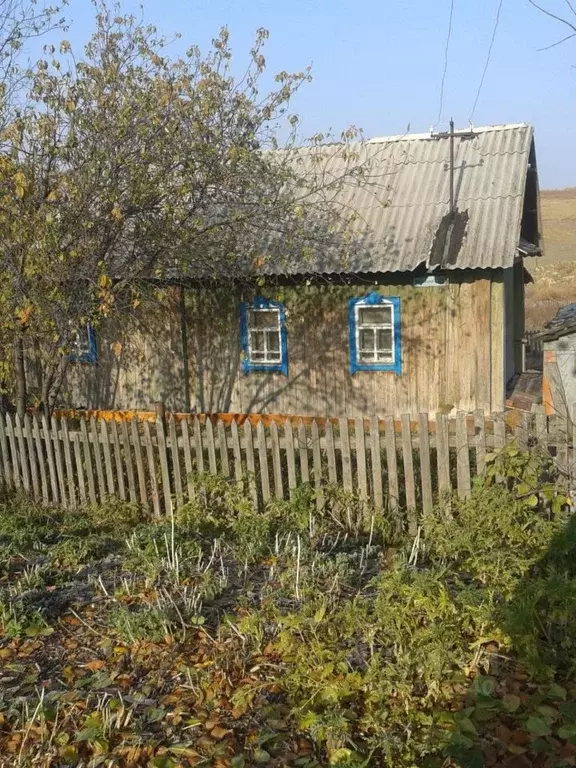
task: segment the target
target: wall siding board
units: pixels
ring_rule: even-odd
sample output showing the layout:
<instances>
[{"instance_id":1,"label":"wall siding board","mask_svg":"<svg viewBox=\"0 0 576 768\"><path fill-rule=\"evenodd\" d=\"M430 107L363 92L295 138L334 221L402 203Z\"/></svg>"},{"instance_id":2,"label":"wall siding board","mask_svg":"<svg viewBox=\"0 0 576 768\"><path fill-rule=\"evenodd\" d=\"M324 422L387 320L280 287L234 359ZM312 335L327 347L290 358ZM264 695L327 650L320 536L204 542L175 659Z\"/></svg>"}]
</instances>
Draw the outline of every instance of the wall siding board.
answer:
<instances>
[{"instance_id":1,"label":"wall siding board","mask_svg":"<svg viewBox=\"0 0 576 768\"><path fill-rule=\"evenodd\" d=\"M242 372L239 318L240 295L231 294L219 311L217 328L206 320L215 316L204 305L213 294L207 289L198 290L194 300L187 296L191 387L197 412L226 413L275 413L307 416L366 417L408 413L415 418L419 412L434 413L448 404L456 410L494 409L494 398L497 391L503 408L503 288L499 273L489 276L463 272L450 275L450 284L433 288L412 286L411 276L391 277L387 284L342 287L336 295L325 286L291 286L284 289L284 303L288 311L288 376L273 372ZM142 333L124 337L120 328L102 323L100 346L106 357L96 366L72 367L66 387L70 407L87 405L92 408L145 409L162 399L168 410L179 410L184 396L181 355L177 337L179 321L171 321L153 332L153 338L143 338ZM347 299L367 294L371 290L401 298L402 350L402 373L361 371L350 375ZM124 340L122 357L108 360L107 335Z\"/></svg>"}]
</instances>

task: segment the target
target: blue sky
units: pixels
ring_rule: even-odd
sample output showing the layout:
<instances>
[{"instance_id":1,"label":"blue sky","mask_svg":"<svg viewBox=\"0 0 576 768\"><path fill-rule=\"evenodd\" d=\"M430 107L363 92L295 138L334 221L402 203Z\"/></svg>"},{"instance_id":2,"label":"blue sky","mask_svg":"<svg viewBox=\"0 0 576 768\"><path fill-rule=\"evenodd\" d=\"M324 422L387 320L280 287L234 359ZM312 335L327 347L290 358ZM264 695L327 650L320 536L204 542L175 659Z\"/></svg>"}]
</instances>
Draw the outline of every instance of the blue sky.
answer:
<instances>
[{"instance_id":1,"label":"blue sky","mask_svg":"<svg viewBox=\"0 0 576 768\"><path fill-rule=\"evenodd\" d=\"M352 123L360 126L367 137L403 133L409 123L413 132L427 131L437 119L450 0L144 0L144 18L167 33L181 32L181 48L194 43L206 48L221 26L228 25L239 70L245 59L257 27L266 27L271 33L265 52L270 70L298 70L311 63L314 79L299 95L293 109L301 115L306 134L330 128L338 133ZM530 122L535 126L541 187L576 186L576 39L546 52L536 50L565 36L564 28L529 5L527 0L504 0L492 57L474 119L476 125L510 122ZM499 0L454 0L453 26L446 79L442 128L452 115L460 128L467 125L487 54ZM94 10L89 0L72 0L66 14L72 21L67 37L75 43L85 42L91 30ZM570 12L565 0L541 0L548 8L564 15ZM136 2L124 2L125 10L137 10Z\"/></svg>"}]
</instances>

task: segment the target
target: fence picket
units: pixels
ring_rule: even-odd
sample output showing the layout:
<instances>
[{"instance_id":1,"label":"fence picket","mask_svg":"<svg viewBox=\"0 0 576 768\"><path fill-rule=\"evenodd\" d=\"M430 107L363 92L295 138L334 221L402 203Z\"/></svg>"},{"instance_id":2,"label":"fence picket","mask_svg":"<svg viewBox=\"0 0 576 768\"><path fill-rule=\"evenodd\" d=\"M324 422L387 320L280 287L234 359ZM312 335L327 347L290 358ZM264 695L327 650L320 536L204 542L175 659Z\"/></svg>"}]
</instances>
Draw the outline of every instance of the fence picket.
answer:
<instances>
[{"instance_id":1,"label":"fence picket","mask_svg":"<svg viewBox=\"0 0 576 768\"><path fill-rule=\"evenodd\" d=\"M306 428L304 423L301 419L298 424L298 438L299 456L301 479L302 483L306 484L310 482L308 448L308 444L306 432Z\"/></svg>"},{"instance_id":2,"label":"fence picket","mask_svg":"<svg viewBox=\"0 0 576 768\"><path fill-rule=\"evenodd\" d=\"M69 497L71 508L77 507L76 482L72 459L72 449L71 440L68 428L67 420L64 417L61 421L62 444L63 443L65 465L68 484Z\"/></svg>"},{"instance_id":3,"label":"fence picket","mask_svg":"<svg viewBox=\"0 0 576 768\"><path fill-rule=\"evenodd\" d=\"M186 417L182 422L182 435L184 455L184 460L187 485L188 501L191 501L194 497L194 487L192 478L193 470L190 436L189 425L188 419Z\"/></svg>"},{"instance_id":4,"label":"fence picket","mask_svg":"<svg viewBox=\"0 0 576 768\"><path fill-rule=\"evenodd\" d=\"M379 422L376 416L371 419L370 430L370 446L372 473L372 486L374 505L377 510L381 510L383 506L382 471Z\"/></svg>"},{"instance_id":5,"label":"fence picket","mask_svg":"<svg viewBox=\"0 0 576 768\"><path fill-rule=\"evenodd\" d=\"M426 514L431 513L433 506L431 464L429 430L429 422L427 413L420 413L418 422L419 428L420 471L421 476L422 506L424 513Z\"/></svg>"},{"instance_id":6,"label":"fence picket","mask_svg":"<svg viewBox=\"0 0 576 768\"><path fill-rule=\"evenodd\" d=\"M476 442L475 446L476 452L476 471L477 475L481 476L485 474L486 464L486 445L485 422L485 418L484 411L481 409L476 410L474 415L475 423Z\"/></svg>"},{"instance_id":7,"label":"fence picket","mask_svg":"<svg viewBox=\"0 0 576 768\"><path fill-rule=\"evenodd\" d=\"M356 458L358 485L359 497L365 500L368 496L367 472L366 461L366 448L364 422L363 418L355 418L355 438Z\"/></svg>"},{"instance_id":8,"label":"fence picket","mask_svg":"<svg viewBox=\"0 0 576 768\"><path fill-rule=\"evenodd\" d=\"M554 418L554 422L556 439L556 463L559 470L567 479L569 476L568 451L568 414L565 406L560 406Z\"/></svg>"},{"instance_id":9,"label":"fence picket","mask_svg":"<svg viewBox=\"0 0 576 768\"><path fill-rule=\"evenodd\" d=\"M8 443L5 420L4 414L0 412L0 447L2 454L3 479L6 486L12 488L14 484L12 469L10 465Z\"/></svg>"},{"instance_id":10,"label":"fence picket","mask_svg":"<svg viewBox=\"0 0 576 768\"><path fill-rule=\"evenodd\" d=\"M469 451L467 424L466 419L466 413L462 411L458 411L456 418L456 438L457 460L457 489L459 498L467 498L470 494L471 489Z\"/></svg>"},{"instance_id":11,"label":"fence picket","mask_svg":"<svg viewBox=\"0 0 576 768\"><path fill-rule=\"evenodd\" d=\"M100 501L103 505L105 501L108 493L105 478L102 457L101 441L95 418L92 416L90 420L90 428L94 453Z\"/></svg>"},{"instance_id":12,"label":"fence picket","mask_svg":"<svg viewBox=\"0 0 576 768\"><path fill-rule=\"evenodd\" d=\"M158 452L160 464L162 486L165 512L170 515L173 513L173 509L169 470L167 448L164 419L159 415L156 420L156 432Z\"/></svg>"},{"instance_id":13,"label":"fence picket","mask_svg":"<svg viewBox=\"0 0 576 768\"><path fill-rule=\"evenodd\" d=\"M87 499L86 490L86 486L82 458L81 454L80 437L80 433L71 434L74 454L74 459L76 467L76 474L78 481L78 487L80 502L85 504Z\"/></svg>"},{"instance_id":14,"label":"fence picket","mask_svg":"<svg viewBox=\"0 0 576 768\"><path fill-rule=\"evenodd\" d=\"M137 500L134 467L132 456L131 443L126 420L121 421L122 442L124 453L124 457L127 473L129 498L131 503L136 504Z\"/></svg>"},{"instance_id":15,"label":"fence picket","mask_svg":"<svg viewBox=\"0 0 576 768\"><path fill-rule=\"evenodd\" d=\"M228 452L227 439L224 422L220 419L217 424L218 438L219 449L221 464L221 474L226 477L230 477L230 472Z\"/></svg>"},{"instance_id":16,"label":"fence picket","mask_svg":"<svg viewBox=\"0 0 576 768\"><path fill-rule=\"evenodd\" d=\"M253 437L252 427L249 418L244 423L244 431L246 455L246 462L248 477L249 489L255 506L258 506L258 496L256 482L256 476L255 459Z\"/></svg>"},{"instance_id":17,"label":"fence picket","mask_svg":"<svg viewBox=\"0 0 576 768\"><path fill-rule=\"evenodd\" d=\"M348 421L349 420L342 418L339 420L340 442L342 463L343 483L344 491L351 493L353 491L351 455Z\"/></svg>"},{"instance_id":18,"label":"fence picket","mask_svg":"<svg viewBox=\"0 0 576 768\"><path fill-rule=\"evenodd\" d=\"M399 505L399 484L397 462L396 440L394 418L391 416L385 416L385 423L386 458L387 466L388 492L388 505L391 511L397 510Z\"/></svg>"},{"instance_id":19,"label":"fence picket","mask_svg":"<svg viewBox=\"0 0 576 768\"><path fill-rule=\"evenodd\" d=\"M448 423L446 414L439 412L436 415L436 441L437 461L438 491L441 496L452 491L450 472L450 461L449 438Z\"/></svg>"},{"instance_id":20,"label":"fence picket","mask_svg":"<svg viewBox=\"0 0 576 768\"><path fill-rule=\"evenodd\" d=\"M42 413L42 426L44 434L44 440L49 471L50 480L50 484L52 492L52 500L54 504L58 504L61 500L59 487L58 483L54 453L51 435L47 415Z\"/></svg>"},{"instance_id":21,"label":"fence picket","mask_svg":"<svg viewBox=\"0 0 576 768\"><path fill-rule=\"evenodd\" d=\"M241 483L243 482L243 472L241 448L240 439L237 421L233 419L231 426L232 449L234 460L234 475L236 482Z\"/></svg>"},{"instance_id":22,"label":"fence picket","mask_svg":"<svg viewBox=\"0 0 576 768\"><path fill-rule=\"evenodd\" d=\"M514 435L517 441L518 447L522 450L526 450L528 447L528 439L527 414L520 413L518 422L514 428Z\"/></svg>"},{"instance_id":23,"label":"fence picket","mask_svg":"<svg viewBox=\"0 0 576 768\"><path fill-rule=\"evenodd\" d=\"M61 502L64 507L68 507L68 494L66 488L64 469L64 464L62 454L62 450L58 425L58 419L53 415L51 419L52 429L52 435L54 451L56 474L58 481L60 497Z\"/></svg>"},{"instance_id":24,"label":"fence picket","mask_svg":"<svg viewBox=\"0 0 576 768\"><path fill-rule=\"evenodd\" d=\"M16 489L20 489L22 486L21 472L19 464L18 451L16 443L16 437L11 417L9 413L6 413L6 429L8 440L10 447L10 452L12 471L12 475Z\"/></svg>"},{"instance_id":25,"label":"fence picket","mask_svg":"<svg viewBox=\"0 0 576 768\"><path fill-rule=\"evenodd\" d=\"M84 457L86 468L88 487L88 494L90 502L95 507L97 503L96 489L94 475L94 471L90 446L90 441L88 433L86 420L82 417L80 424L81 434L84 452Z\"/></svg>"},{"instance_id":26,"label":"fence picket","mask_svg":"<svg viewBox=\"0 0 576 768\"><path fill-rule=\"evenodd\" d=\"M416 497L412 440L410 414L402 414L401 420L402 452L405 484L406 504L409 535L415 535L417 530L417 522L415 514L416 508Z\"/></svg>"},{"instance_id":27,"label":"fence picket","mask_svg":"<svg viewBox=\"0 0 576 768\"><path fill-rule=\"evenodd\" d=\"M269 471L265 431L263 422L260 420L257 425L256 431L258 450L260 473L260 481L263 500L265 504L270 500L270 486Z\"/></svg>"},{"instance_id":28,"label":"fence picket","mask_svg":"<svg viewBox=\"0 0 576 768\"><path fill-rule=\"evenodd\" d=\"M208 456L209 468L210 473L213 475L217 475L217 466L214 435L213 426L211 419L207 418L205 426L205 433Z\"/></svg>"},{"instance_id":29,"label":"fence picket","mask_svg":"<svg viewBox=\"0 0 576 768\"><path fill-rule=\"evenodd\" d=\"M112 436L112 451L114 455L116 470L116 474L118 485L119 496L121 500L126 500L126 492L124 478L124 473L121 448L116 419L112 419L110 427Z\"/></svg>"},{"instance_id":30,"label":"fence picket","mask_svg":"<svg viewBox=\"0 0 576 768\"><path fill-rule=\"evenodd\" d=\"M548 450L548 423L544 405L537 405L535 412L535 437L538 444L547 452Z\"/></svg>"},{"instance_id":31,"label":"fence picket","mask_svg":"<svg viewBox=\"0 0 576 768\"><path fill-rule=\"evenodd\" d=\"M199 418L194 416L194 438L195 450L196 472L201 475L204 471L204 450L202 437L201 424Z\"/></svg>"},{"instance_id":32,"label":"fence picket","mask_svg":"<svg viewBox=\"0 0 576 768\"><path fill-rule=\"evenodd\" d=\"M506 424L502 414L493 414L494 424L494 442L495 450L497 451L501 449L505 446L506 442Z\"/></svg>"},{"instance_id":33,"label":"fence picket","mask_svg":"<svg viewBox=\"0 0 576 768\"><path fill-rule=\"evenodd\" d=\"M33 414L32 419L32 429L36 446L36 453L37 457L42 491L42 499L44 504L47 505L50 503L50 498L48 482L48 477L46 468L45 455L43 447L39 421L37 414Z\"/></svg>"},{"instance_id":34,"label":"fence picket","mask_svg":"<svg viewBox=\"0 0 576 768\"><path fill-rule=\"evenodd\" d=\"M332 422L328 420L325 425L325 434L328 470L328 479L331 484L337 484L337 470L334 435Z\"/></svg>"},{"instance_id":35,"label":"fence picket","mask_svg":"<svg viewBox=\"0 0 576 768\"><path fill-rule=\"evenodd\" d=\"M272 462L274 481L275 497L282 500L284 497L282 475L282 470L279 438L277 422L273 422L270 426L270 433L272 453Z\"/></svg>"},{"instance_id":36,"label":"fence picket","mask_svg":"<svg viewBox=\"0 0 576 768\"><path fill-rule=\"evenodd\" d=\"M169 415L169 434L171 451L173 475L176 503L177 508L182 508L184 501L183 488L182 484L178 438L175 419L173 414Z\"/></svg>"},{"instance_id":37,"label":"fence picket","mask_svg":"<svg viewBox=\"0 0 576 768\"><path fill-rule=\"evenodd\" d=\"M132 441L133 445L138 479L140 502L146 511L149 511L149 505L146 479L139 428L137 418L133 417L131 425Z\"/></svg>"},{"instance_id":38,"label":"fence picket","mask_svg":"<svg viewBox=\"0 0 576 768\"><path fill-rule=\"evenodd\" d=\"M24 417L24 433L27 445L27 452L29 458L32 488L35 500L40 500L41 496L40 487L40 480L38 472L38 465L30 416L27 412ZM42 459L40 456L40 462Z\"/></svg>"},{"instance_id":39,"label":"fence picket","mask_svg":"<svg viewBox=\"0 0 576 768\"><path fill-rule=\"evenodd\" d=\"M291 421L286 418L283 428L286 450L287 467L288 477L288 486L291 497L297 485L296 472L295 452L294 445L294 436Z\"/></svg>"},{"instance_id":40,"label":"fence picket","mask_svg":"<svg viewBox=\"0 0 576 768\"><path fill-rule=\"evenodd\" d=\"M316 504L318 509L321 509L323 505L322 480L322 462L319 429L316 420L313 420L311 424L312 460L313 458L313 478L316 495Z\"/></svg>"},{"instance_id":41,"label":"fence picket","mask_svg":"<svg viewBox=\"0 0 576 768\"><path fill-rule=\"evenodd\" d=\"M22 420L16 413L14 417L15 425L15 432L18 444L18 450L21 473L23 488L26 492L31 492L31 487L29 466L26 442L24 434Z\"/></svg>"},{"instance_id":42,"label":"fence picket","mask_svg":"<svg viewBox=\"0 0 576 768\"><path fill-rule=\"evenodd\" d=\"M155 517L160 517L161 513L160 494L159 490L154 451L154 444L149 421L144 421L144 434L149 472L153 509Z\"/></svg>"},{"instance_id":43,"label":"fence picket","mask_svg":"<svg viewBox=\"0 0 576 768\"><path fill-rule=\"evenodd\" d=\"M102 419L101 426L101 434L104 457L104 462L106 471L107 487L108 496L115 496L115 488L114 477L111 454L111 449L108 430L106 421Z\"/></svg>"}]
</instances>

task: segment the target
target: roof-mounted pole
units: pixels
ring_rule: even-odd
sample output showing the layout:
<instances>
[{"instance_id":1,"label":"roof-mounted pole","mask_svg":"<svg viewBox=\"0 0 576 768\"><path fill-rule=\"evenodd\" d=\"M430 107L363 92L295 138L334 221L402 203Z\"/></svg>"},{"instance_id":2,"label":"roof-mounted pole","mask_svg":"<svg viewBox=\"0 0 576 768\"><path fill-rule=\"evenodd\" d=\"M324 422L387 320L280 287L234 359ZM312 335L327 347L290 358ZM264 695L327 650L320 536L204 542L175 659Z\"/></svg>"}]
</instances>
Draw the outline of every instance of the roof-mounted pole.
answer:
<instances>
[{"instance_id":1,"label":"roof-mounted pole","mask_svg":"<svg viewBox=\"0 0 576 768\"><path fill-rule=\"evenodd\" d=\"M452 118L450 121L450 181L449 179L450 187L450 215L453 216L455 212L454 187L454 121Z\"/></svg>"}]
</instances>

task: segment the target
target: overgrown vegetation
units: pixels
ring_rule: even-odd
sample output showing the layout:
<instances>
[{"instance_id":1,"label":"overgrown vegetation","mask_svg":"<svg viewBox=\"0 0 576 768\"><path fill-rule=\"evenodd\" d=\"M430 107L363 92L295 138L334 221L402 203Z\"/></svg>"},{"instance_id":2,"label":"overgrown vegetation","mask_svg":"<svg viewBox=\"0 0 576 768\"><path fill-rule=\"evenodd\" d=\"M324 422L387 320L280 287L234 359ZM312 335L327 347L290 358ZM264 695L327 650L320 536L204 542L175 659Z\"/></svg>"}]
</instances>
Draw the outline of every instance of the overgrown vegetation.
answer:
<instances>
[{"instance_id":1,"label":"overgrown vegetation","mask_svg":"<svg viewBox=\"0 0 576 768\"><path fill-rule=\"evenodd\" d=\"M300 488L289 502L273 502L260 514L242 489L220 478L196 477L197 499L168 520L148 521L126 503L77 513L43 509L20 497L4 498L0 516L0 765L91 766L348 766L486 766L507 765L570 766L576 761L576 588L574 578L576 525L567 513L550 465L513 447L492 460L490 474L466 501L447 500L422 522L416 539L407 539L389 519L334 489L318 500L310 488Z\"/></svg>"}]
</instances>

